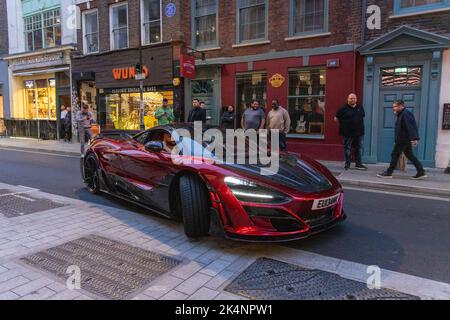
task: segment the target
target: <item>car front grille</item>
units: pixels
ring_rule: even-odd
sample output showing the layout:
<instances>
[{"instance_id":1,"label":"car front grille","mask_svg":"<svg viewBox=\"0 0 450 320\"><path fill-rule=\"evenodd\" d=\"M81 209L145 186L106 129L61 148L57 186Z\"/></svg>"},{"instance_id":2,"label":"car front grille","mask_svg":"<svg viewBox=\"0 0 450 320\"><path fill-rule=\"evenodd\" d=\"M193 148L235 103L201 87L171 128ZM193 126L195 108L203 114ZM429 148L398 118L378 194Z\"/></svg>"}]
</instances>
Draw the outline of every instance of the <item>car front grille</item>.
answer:
<instances>
[{"instance_id":1,"label":"car front grille","mask_svg":"<svg viewBox=\"0 0 450 320\"><path fill-rule=\"evenodd\" d=\"M299 217L312 228L326 224L330 222L335 218L334 213L334 207L330 208L328 208L323 210L317 211L312 211L305 213L301 213L300 212Z\"/></svg>"}]
</instances>

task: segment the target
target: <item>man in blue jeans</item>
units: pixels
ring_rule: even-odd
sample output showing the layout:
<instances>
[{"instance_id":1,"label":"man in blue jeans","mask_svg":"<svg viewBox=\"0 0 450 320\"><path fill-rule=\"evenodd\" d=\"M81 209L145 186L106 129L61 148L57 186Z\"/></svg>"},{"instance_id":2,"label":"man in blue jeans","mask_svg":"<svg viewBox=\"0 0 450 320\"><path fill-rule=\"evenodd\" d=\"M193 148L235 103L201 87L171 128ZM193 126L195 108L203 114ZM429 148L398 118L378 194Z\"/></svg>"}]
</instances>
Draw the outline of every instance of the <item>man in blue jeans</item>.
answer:
<instances>
[{"instance_id":1,"label":"man in blue jeans","mask_svg":"<svg viewBox=\"0 0 450 320\"><path fill-rule=\"evenodd\" d=\"M339 109L333 121L340 123L340 134L344 139L345 170L349 170L351 163L351 151L353 146L355 150L355 160L356 164L355 168L359 170L367 170L368 168L362 164L363 136L364 138L364 121L365 113L363 107L357 104L357 95L352 93L348 97L346 105Z\"/></svg>"}]
</instances>

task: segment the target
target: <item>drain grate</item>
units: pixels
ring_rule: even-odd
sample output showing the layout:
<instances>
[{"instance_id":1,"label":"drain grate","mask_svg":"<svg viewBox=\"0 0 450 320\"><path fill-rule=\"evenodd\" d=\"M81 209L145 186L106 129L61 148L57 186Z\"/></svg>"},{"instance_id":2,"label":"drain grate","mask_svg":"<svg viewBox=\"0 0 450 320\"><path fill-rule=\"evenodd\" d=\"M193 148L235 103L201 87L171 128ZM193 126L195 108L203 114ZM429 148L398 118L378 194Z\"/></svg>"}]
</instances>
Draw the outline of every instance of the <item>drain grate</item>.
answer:
<instances>
[{"instance_id":1,"label":"drain grate","mask_svg":"<svg viewBox=\"0 0 450 320\"><path fill-rule=\"evenodd\" d=\"M31 266L50 273L64 281L68 279L69 274L66 273L69 266L79 266L81 273L81 288L106 299L128 299L137 291L144 288L152 281L181 263L177 259L128 245L124 243L95 235L91 235L62 244L58 246L23 257L20 260Z\"/></svg>"},{"instance_id":2,"label":"drain grate","mask_svg":"<svg viewBox=\"0 0 450 320\"><path fill-rule=\"evenodd\" d=\"M11 191L7 189L0 189L0 195L3 195L11 193Z\"/></svg>"},{"instance_id":3,"label":"drain grate","mask_svg":"<svg viewBox=\"0 0 450 320\"><path fill-rule=\"evenodd\" d=\"M264 300L389 300L393 299L398 300L416 300L418 297L387 289L376 289L372 290L364 283L343 278L335 274L323 271L307 269L279 261L266 258L259 258L225 288L225 290L251 299Z\"/></svg>"},{"instance_id":4,"label":"drain grate","mask_svg":"<svg viewBox=\"0 0 450 320\"><path fill-rule=\"evenodd\" d=\"M10 190L7 194L6 191L3 196L0 195L0 211L5 217L10 218L17 217L34 213L45 211L52 209L58 208L64 206L64 204L57 203L47 199L39 199L31 196L27 194L18 194L10 195Z\"/></svg>"}]
</instances>

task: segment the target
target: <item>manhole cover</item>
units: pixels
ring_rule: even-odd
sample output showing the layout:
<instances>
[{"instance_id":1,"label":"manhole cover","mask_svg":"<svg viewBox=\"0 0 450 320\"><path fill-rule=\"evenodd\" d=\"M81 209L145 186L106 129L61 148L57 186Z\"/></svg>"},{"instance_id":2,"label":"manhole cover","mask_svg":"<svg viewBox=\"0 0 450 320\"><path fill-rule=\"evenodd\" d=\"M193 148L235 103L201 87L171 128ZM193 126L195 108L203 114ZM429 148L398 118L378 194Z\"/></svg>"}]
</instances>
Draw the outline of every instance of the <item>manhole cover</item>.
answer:
<instances>
[{"instance_id":1,"label":"manhole cover","mask_svg":"<svg viewBox=\"0 0 450 320\"><path fill-rule=\"evenodd\" d=\"M41 251L19 259L29 265L52 274L65 282L70 274L66 273L69 266L79 266L81 273L81 288L87 291L107 299L128 299L137 291L144 288L153 280L180 264L179 260L96 235L89 235L46 250Z\"/></svg>"},{"instance_id":2,"label":"manhole cover","mask_svg":"<svg viewBox=\"0 0 450 320\"><path fill-rule=\"evenodd\" d=\"M415 300L419 298L414 296L387 289L368 289L367 284L343 278L335 274L323 271L307 269L279 261L266 258L259 258L225 288L225 290L251 299L264 300L380 300L398 299L403 300Z\"/></svg>"},{"instance_id":3,"label":"manhole cover","mask_svg":"<svg viewBox=\"0 0 450 320\"><path fill-rule=\"evenodd\" d=\"M39 199L31 196L27 194L16 194L12 195L13 194L4 193L3 197L0 192L0 211L5 217L10 218L21 216L44 211L57 208L65 206L63 204L57 203L47 199Z\"/></svg>"}]
</instances>

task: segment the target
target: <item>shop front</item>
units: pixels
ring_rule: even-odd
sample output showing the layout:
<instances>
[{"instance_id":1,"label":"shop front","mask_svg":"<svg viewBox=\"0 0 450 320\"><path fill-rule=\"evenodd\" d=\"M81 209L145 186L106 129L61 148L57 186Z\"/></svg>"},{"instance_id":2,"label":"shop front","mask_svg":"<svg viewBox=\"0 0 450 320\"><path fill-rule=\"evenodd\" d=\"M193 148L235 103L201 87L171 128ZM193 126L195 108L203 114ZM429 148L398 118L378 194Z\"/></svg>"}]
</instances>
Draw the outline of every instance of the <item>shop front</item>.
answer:
<instances>
[{"instance_id":1,"label":"shop front","mask_svg":"<svg viewBox=\"0 0 450 320\"><path fill-rule=\"evenodd\" d=\"M419 128L420 144L414 151L419 160L427 167L446 167L449 154L446 148L450 144L445 130L441 129L443 107L448 97L448 76L445 49L450 46L450 38L406 26L403 26L367 44L359 49L365 60L364 90L365 94L364 104L366 110L367 130L365 140L365 151L364 155L367 162L389 162L392 148L394 141L395 116L392 111L392 105L395 100L400 99L404 100L406 106L415 116Z\"/></svg>"},{"instance_id":2,"label":"shop front","mask_svg":"<svg viewBox=\"0 0 450 320\"><path fill-rule=\"evenodd\" d=\"M16 55L12 55L6 58L9 62L9 83L11 99L12 104L10 109L9 116L5 118L5 125L8 131L8 135L12 136L31 137L45 139L55 139L59 138L60 115L62 105L70 108L70 51L74 48L70 47L66 47L44 53L36 52Z\"/></svg>"},{"instance_id":3,"label":"shop front","mask_svg":"<svg viewBox=\"0 0 450 320\"><path fill-rule=\"evenodd\" d=\"M206 64L215 65L220 65L221 101L218 106L234 105L236 112L236 127L240 127L241 118L245 110L253 100L258 100L267 113L271 107L271 100L276 99L289 112L291 119L291 127L288 136L288 151L306 154L317 159L332 160L343 160L342 140L338 133L338 126L333 120L338 109L346 103L348 94L353 92L360 93L362 77L357 71L357 64L362 62L355 52L353 45L343 45L336 48L307 49L242 57L209 59L204 62L198 61L199 67Z\"/></svg>"},{"instance_id":4,"label":"shop front","mask_svg":"<svg viewBox=\"0 0 450 320\"><path fill-rule=\"evenodd\" d=\"M73 58L73 88L76 93L73 98L78 111L82 104L87 104L95 115L98 123L103 130L117 129L124 130L138 130L140 126L140 81L135 79L136 71L135 67L139 60L139 53L137 49L126 49L119 52L110 52ZM154 115L157 107L161 106L164 98L168 99L170 106L174 106L172 55L172 46L163 46L143 48L143 72L145 76L143 84L144 120L145 127L149 128L157 125L157 121Z\"/></svg>"}]
</instances>

